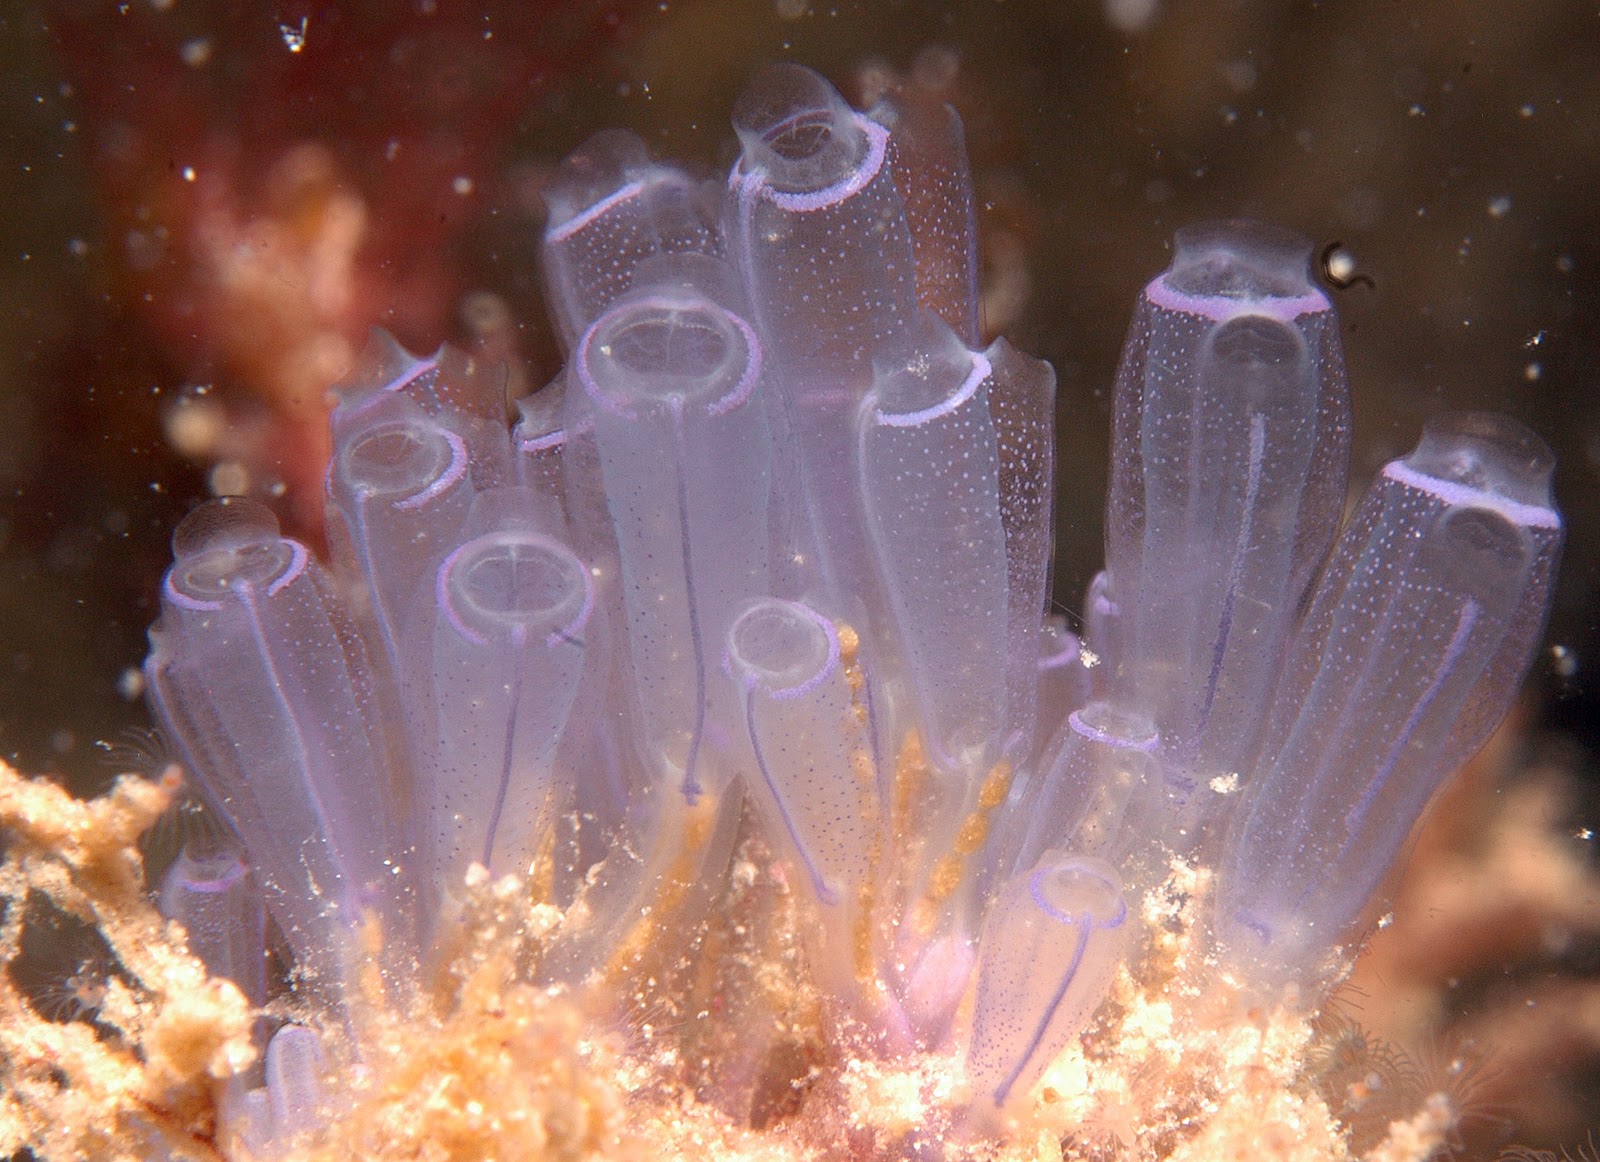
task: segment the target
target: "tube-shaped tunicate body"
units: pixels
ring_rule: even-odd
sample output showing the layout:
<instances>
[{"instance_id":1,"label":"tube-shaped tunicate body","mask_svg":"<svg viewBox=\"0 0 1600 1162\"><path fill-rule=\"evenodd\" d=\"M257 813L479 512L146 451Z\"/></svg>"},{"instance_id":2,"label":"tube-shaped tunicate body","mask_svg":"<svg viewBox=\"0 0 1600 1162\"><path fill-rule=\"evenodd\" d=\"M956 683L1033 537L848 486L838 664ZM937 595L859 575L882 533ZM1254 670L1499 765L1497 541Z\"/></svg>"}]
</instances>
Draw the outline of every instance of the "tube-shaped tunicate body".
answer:
<instances>
[{"instance_id":1,"label":"tube-shaped tunicate body","mask_svg":"<svg viewBox=\"0 0 1600 1162\"><path fill-rule=\"evenodd\" d=\"M916 294L920 306L939 315L969 347L979 345L977 232L967 151L960 117L952 106L924 92L899 92L882 99L868 115L890 132L888 160L913 241Z\"/></svg>"},{"instance_id":2,"label":"tube-shaped tunicate body","mask_svg":"<svg viewBox=\"0 0 1600 1162\"><path fill-rule=\"evenodd\" d=\"M866 377L875 348L909 324L916 309L915 270L903 203L886 160L890 132L877 122L852 110L833 87L814 71L792 64L777 64L762 71L736 103L732 119L743 151L730 179L730 244L739 262L756 316L773 349L773 359L785 366L822 365ZM875 240L870 248L856 244L869 236Z\"/></svg>"},{"instance_id":3,"label":"tube-shaped tunicate body","mask_svg":"<svg viewBox=\"0 0 1600 1162\"><path fill-rule=\"evenodd\" d=\"M542 253L549 304L566 348L571 350L585 330L610 304L633 287L637 267L651 258L670 254L720 252L714 202L693 178L676 166L652 162L641 139L627 130L607 130L595 135L564 160L554 180L544 193L549 212L543 240Z\"/></svg>"},{"instance_id":4,"label":"tube-shaped tunicate body","mask_svg":"<svg viewBox=\"0 0 1600 1162\"><path fill-rule=\"evenodd\" d=\"M968 350L937 316L922 314L913 340L893 345L880 356L872 392L862 404L859 422L859 471L869 530L898 637L908 665L930 758L943 771L981 775L999 755L1006 727L1008 668L1008 586L1005 530L1001 520L999 448L988 405L994 377L988 357ZM1031 610L1035 636L1041 610Z\"/></svg>"},{"instance_id":5,"label":"tube-shaped tunicate body","mask_svg":"<svg viewBox=\"0 0 1600 1162\"><path fill-rule=\"evenodd\" d=\"M360 437L372 420L375 401L384 396L402 397L423 415L460 437L466 447L473 486L480 489L510 484L514 475L507 429L506 368L501 364L444 347L431 357L419 358L408 353L386 332L375 328L354 370L332 390L339 400L332 422L334 442L337 447ZM334 498L342 485L330 479L328 492ZM382 418L391 418L392 412L381 411Z\"/></svg>"},{"instance_id":6,"label":"tube-shaped tunicate body","mask_svg":"<svg viewBox=\"0 0 1600 1162\"><path fill-rule=\"evenodd\" d=\"M1083 662L1084 647L1078 636L1069 630L1064 616L1052 613L1045 618L1039 635L1040 651L1037 663L1037 693L1036 749L1053 738L1068 714L1087 703L1090 697L1090 672Z\"/></svg>"},{"instance_id":7,"label":"tube-shaped tunicate body","mask_svg":"<svg viewBox=\"0 0 1600 1162\"><path fill-rule=\"evenodd\" d=\"M1487 413L1443 415L1429 424L1415 452L1384 467L1342 536L1290 646L1269 721L1268 745L1245 793L1219 873L1216 926L1233 959L1269 983L1296 973L1305 984L1377 890L1416 820L1440 784L1479 748L1506 712L1533 656L1547 610L1563 531L1548 491L1554 459L1539 439L1517 422Z\"/></svg>"},{"instance_id":8,"label":"tube-shaped tunicate body","mask_svg":"<svg viewBox=\"0 0 1600 1162\"><path fill-rule=\"evenodd\" d=\"M1157 733L1149 720L1105 702L1092 702L1071 714L1040 756L1037 790L1029 797L1023 814L1027 829L1018 851L1006 855L1018 870L1034 866L1046 852L1066 850L1098 857L1121 867L1152 823L1162 795Z\"/></svg>"},{"instance_id":9,"label":"tube-shaped tunicate body","mask_svg":"<svg viewBox=\"0 0 1600 1162\"><path fill-rule=\"evenodd\" d=\"M1084 646L1087 651L1085 665L1089 672L1090 686L1095 696L1104 699L1114 694L1114 667L1110 660L1123 658L1126 648L1122 633L1121 612L1111 591L1109 575L1103 570L1093 576L1084 596Z\"/></svg>"},{"instance_id":10,"label":"tube-shaped tunicate body","mask_svg":"<svg viewBox=\"0 0 1600 1162\"><path fill-rule=\"evenodd\" d=\"M495 874L526 873L552 815L548 808L555 754L583 674L587 653L585 632L595 601L588 568L568 547L538 531L526 515L529 505L524 489L482 494L478 505L494 512L473 519L484 530L447 554L437 570L431 603L437 610L426 671L432 679L410 697L429 695L435 714L413 708L432 735L421 742L422 768L417 785L424 851L429 854L435 882L448 889L459 884L470 863L477 862Z\"/></svg>"},{"instance_id":11,"label":"tube-shaped tunicate body","mask_svg":"<svg viewBox=\"0 0 1600 1162\"><path fill-rule=\"evenodd\" d=\"M265 1080L275 1145L287 1145L294 1137L319 1128L327 1112L326 1061L318 1034L306 1026L290 1024L280 1027L268 1043L265 1058Z\"/></svg>"},{"instance_id":12,"label":"tube-shaped tunicate body","mask_svg":"<svg viewBox=\"0 0 1600 1162\"><path fill-rule=\"evenodd\" d=\"M979 1108L999 1109L1030 1091L1051 1063L1086 1026L1105 995L1128 944L1130 919L1118 874L1110 864L1092 857L1053 855L1003 886L985 921L979 948L976 1000L966 1071Z\"/></svg>"},{"instance_id":13,"label":"tube-shaped tunicate body","mask_svg":"<svg viewBox=\"0 0 1600 1162\"><path fill-rule=\"evenodd\" d=\"M266 916L261 890L241 853L226 846L206 851L191 842L164 875L158 903L163 916L184 926L189 951L200 959L211 975L232 980L251 1004L260 1006L266 1001Z\"/></svg>"},{"instance_id":14,"label":"tube-shaped tunicate body","mask_svg":"<svg viewBox=\"0 0 1600 1162\"><path fill-rule=\"evenodd\" d=\"M1025 761L1033 750L1036 717L1040 696L1040 636L1053 538L1055 373L1049 364L1020 352L1002 337L984 353L993 374L988 400L998 453L999 514L1005 537L1007 584L1007 711L1005 753L1015 762Z\"/></svg>"},{"instance_id":15,"label":"tube-shaped tunicate body","mask_svg":"<svg viewBox=\"0 0 1600 1162\"><path fill-rule=\"evenodd\" d=\"M1333 540L1344 504L1349 424L1348 394L1335 314L1326 296L1309 281L1310 244L1297 236L1249 222L1224 222L1179 231L1173 265L1146 288L1128 336L1115 388L1112 466L1107 519L1107 573L1117 606L1122 649L1113 656L1115 698L1151 716L1162 736L1164 760L1201 780L1238 771L1253 751L1279 657L1303 595Z\"/></svg>"},{"instance_id":16,"label":"tube-shaped tunicate body","mask_svg":"<svg viewBox=\"0 0 1600 1162\"><path fill-rule=\"evenodd\" d=\"M384 918L388 947L401 954L414 948L406 886L397 878L400 850L392 811L399 800L384 753L374 737L372 675L362 640L339 600L336 585L302 544L282 537L271 512L255 502L232 499L207 503L184 520L174 535L175 562L163 585L161 621L151 630L152 653L145 666L154 710L212 804L223 812L246 843L280 928L309 972L341 980L353 930L370 911Z\"/></svg>"},{"instance_id":17,"label":"tube-shaped tunicate body","mask_svg":"<svg viewBox=\"0 0 1600 1162\"><path fill-rule=\"evenodd\" d=\"M562 420L565 384L560 379L518 402L519 419L512 431L512 441L517 471L517 482L531 493L535 507L534 516L541 528L553 535L565 535L569 519L565 501L564 464L567 436Z\"/></svg>"},{"instance_id":18,"label":"tube-shaped tunicate body","mask_svg":"<svg viewBox=\"0 0 1600 1162\"><path fill-rule=\"evenodd\" d=\"M574 369L592 414L604 493L617 546L632 685L640 708L644 760L693 800L704 787L708 715L729 737L739 727L732 689L717 670L718 650L743 599L769 590L771 441L761 389L764 351L752 325L728 308L688 287L644 287L619 300L589 328L575 353Z\"/></svg>"},{"instance_id":19,"label":"tube-shaped tunicate body","mask_svg":"<svg viewBox=\"0 0 1600 1162\"><path fill-rule=\"evenodd\" d=\"M829 908L851 903L868 878L877 821L870 749L842 666L839 636L832 622L805 603L763 597L752 601L740 612L727 634L723 663L740 690L744 723L765 794L758 799L795 855L817 900Z\"/></svg>"},{"instance_id":20,"label":"tube-shaped tunicate body","mask_svg":"<svg viewBox=\"0 0 1600 1162\"><path fill-rule=\"evenodd\" d=\"M743 152L730 177L726 235L757 326L764 339L800 463L806 518L821 557L820 567L835 595L853 594L866 601L873 617L880 613L869 592L873 560L862 528L851 437L857 403L870 385L874 352L912 323L917 307L911 235L887 159L889 133L882 125L852 110L825 79L803 67L780 63L761 72L736 105L733 119Z\"/></svg>"},{"instance_id":21,"label":"tube-shaped tunicate body","mask_svg":"<svg viewBox=\"0 0 1600 1162\"><path fill-rule=\"evenodd\" d=\"M237 1075L223 1086L219 1095L219 1139L234 1149L244 1149L252 1159L286 1159L296 1155L296 1147L304 1144L305 1136L324 1127L330 1115L326 1059L318 1033L305 1025L285 1024L268 1040L263 1067L264 1085L246 1090Z\"/></svg>"},{"instance_id":22,"label":"tube-shaped tunicate body","mask_svg":"<svg viewBox=\"0 0 1600 1162\"><path fill-rule=\"evenodd\" d=\"M328 536L332 561L364 583L354 589L370 603L364 613L377 633L393 673L404 676L401 643L410 627L404 623L419 586L462 533L473 495L467 446L461 436L429 415L402 393L374 392L339 406L333 417L335 449L327 472Z\"/></svg>"}]
</instances>

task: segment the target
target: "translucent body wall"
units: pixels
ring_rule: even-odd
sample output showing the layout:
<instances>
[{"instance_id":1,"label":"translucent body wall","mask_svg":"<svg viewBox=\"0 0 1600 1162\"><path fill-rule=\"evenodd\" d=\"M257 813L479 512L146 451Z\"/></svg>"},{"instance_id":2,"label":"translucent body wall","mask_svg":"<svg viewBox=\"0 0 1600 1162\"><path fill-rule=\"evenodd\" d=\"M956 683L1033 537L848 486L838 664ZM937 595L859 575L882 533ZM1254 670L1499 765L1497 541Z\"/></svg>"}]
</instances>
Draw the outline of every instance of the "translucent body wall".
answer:
<instances>
[{"instance_id":1,"label":"translucent body wall","mask_svg":"<svg viewBox=\"0 0 1600 1162\"><path fill-rule=\"evenodd\" d=\"M861 115L809 70L783 65L761 75L733 111L742 154L725 183L702 183L620 131L598 136L570 159L552 189L544 247L549 299L570 357L561 377L508 412L500 373L448 350L419 360L380 334L340 388L327 490L331 558L320 562L251 501L214 501L180 527L146 674L162 727L231 833L228 848L178 863L161 898L212 966L259 996L265 936L254 883L293 956L301 994L336 1022L373 964L395 990L417 987L449 941L469 879L517 874L563 913L537 969L552 984L592 982L727 879L735 836L753 823L787 872L825 1022L887 1058L961 1043L975 1127L1022 1099L1093 1018L1119 967L1149 944L1139 906L1176 857L1217 872L1203 935L1212 973L1250 995L1313 1002L1338 980L1343 949L1432 795L1503 717L1538 642L1560 548L1548 450L1515 421L1484 414L1439 416L1344 520L1350 420L1338 324L1300 238L1245 221L1190 228L1138 304L1117 382L1105 569L1087 594L1083 644L1048 609L1055 375L1002 339L979 350L974 214L959 123L948 107L886 104ZM261 1147L314 1119L318 1039L292 1025L272 1039L264 1087L239 1099L235 1132Z\"/></svg>"}]
</instances>

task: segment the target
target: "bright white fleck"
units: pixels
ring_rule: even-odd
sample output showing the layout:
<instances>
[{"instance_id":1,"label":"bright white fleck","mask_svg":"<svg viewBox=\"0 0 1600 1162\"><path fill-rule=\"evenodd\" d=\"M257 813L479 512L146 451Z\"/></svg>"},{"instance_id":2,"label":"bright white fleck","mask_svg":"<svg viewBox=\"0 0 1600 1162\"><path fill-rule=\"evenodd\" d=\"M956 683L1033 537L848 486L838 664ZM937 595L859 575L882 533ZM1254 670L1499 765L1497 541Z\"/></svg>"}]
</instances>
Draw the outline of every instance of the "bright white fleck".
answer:
<instances>
[{"instance_id":1,"label":"bright white fleck","mask_svg":"<svg viewBox=\"0 0 1600 1162\"><path fill-rule=\"evenodd\" d=\"M297 28L293 26L280 23L278 29L288 50L292 53L298 54L304 49L307 40L308 16L302 16Z\"/></svg>"},{"instance_id":2,"label":"bright white fleck","mask_svg":"<svg viewBox=\"0 0 1600 1162\"><path fill-rule=\"evenodd\" d=\"M466 196L472 194L474 187L474 183L471 177L464 175L460 175L455 178L452 183L452 188L455 193L460 196Z\"/></svg>"},{"instance_id":3,"label":"bright white fleck","mask_svg":"<svg viewBox=\"0 0 1600 1162\"><path fill-rule=\"evenodd\" d=\"M117 693L126 701L132 702L142 697L145 687L145 682L143 672L139 667L128 666L119 674L116 685Z\"/></svg>"},{"instance_id":4,"label":"bright white fleck","mask_svg":"<svg viewBox=\"0 0 1600 1162\"><path fill-rule=\"evenodd\" d=\"M1491 198L1487 205L1488 212L1491 217L1497 219L1505 217L1510 211L1512 207L1512 198L1508 195L1501 194Z\"/></svg>"},{"instance_id":5,"label":"bright white fleck","mask_svg":"<svg viewBox=\"0 0 1600 1162\"><path fill-rule=\"evenodd\" d=\"M1556 644L1551 647L1552 662L1555 673L1562 678L1571 678L1576 674L1578 667L1578 659L1576 653L1566 645Z\"/></svg>"},{"instance_id":6,"label":"bright white fleck","mask_svg":"<svg viewBox=\"0 0 1600 1162\"><path fill-rule=\"evenodd\" d=\"M1353 255L1342 247L1333 251L1326 260L1326 270L1329 278L1337 282L1344 282L1348 280L1354 275L1356 268L1356 263Z\"/></svg>"},{"instance_id":7,"label":"bright white fleck","mask_svg":"<svg viewBox=\"0 0 1600 1162\"><path fill-rule=\"evenodd\" d=\"M191 166L185 166L181 172L181 175L184 181L191 183L195 181L197 176L196 170Z\"/></svg>"},{"instance_id":8,"label":"bright white fleck","mask_svg":"<svg viewBox=\"0 0 1600 1162\"><path fill-rule=\"evenodd\" d=\"M1213 792L1219 795L1231 795L1237 793L1241 784L1240 777L1237 772L1231 772L1211 779L1208 785Z\"/></svg>"},{"instance_id":9,"label":"bright white fleck","mask_svg":"<svg viewBox=\"0 0 1600 1162\"><path fill-rule=\"evenodd\" d=\"M1395 918L1393 912L1386 912L1378 921L1376 926L1380 929L1385 929L1391 926L1394 922Z\"/></svg>"},{"instance_id":10,"label":"bright white fleck","mask_svg":"<svg viewBox=\"0 0 1600 1162\"><path fill-rule=\"evenodd\" d=\"M198 68L208 63L212 54L212 42L206 37L196 37L185 42L179 49L180 58L189 66Z\"/></svg>"}]
</instances>

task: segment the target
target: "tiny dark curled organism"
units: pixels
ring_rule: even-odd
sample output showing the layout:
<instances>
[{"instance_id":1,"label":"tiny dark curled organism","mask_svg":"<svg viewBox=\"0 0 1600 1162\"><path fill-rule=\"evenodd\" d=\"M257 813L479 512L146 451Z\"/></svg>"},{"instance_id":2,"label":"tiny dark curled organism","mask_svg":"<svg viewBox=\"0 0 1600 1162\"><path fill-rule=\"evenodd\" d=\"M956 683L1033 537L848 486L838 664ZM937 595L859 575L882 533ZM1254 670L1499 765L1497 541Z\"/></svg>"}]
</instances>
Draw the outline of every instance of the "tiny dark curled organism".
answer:
<instances>
[{"instance_id":1,"label":"tiny dark curled organism","mask_svg":"<svg viewBox=\"0 0 1600 1162\"><path fill-rule=\"evenodd\" d=\"M1342 249L1342 242L1337 239L1327 244L1319 254L1319 266L1325 280L1337 290L1347 290L1359 284L1371 289L1376 290L1375 280L1366 273L1343 273L1348 269L1353 269L1353 262L1345 263L1336 260Z\"/></svg>"}]
</instances>

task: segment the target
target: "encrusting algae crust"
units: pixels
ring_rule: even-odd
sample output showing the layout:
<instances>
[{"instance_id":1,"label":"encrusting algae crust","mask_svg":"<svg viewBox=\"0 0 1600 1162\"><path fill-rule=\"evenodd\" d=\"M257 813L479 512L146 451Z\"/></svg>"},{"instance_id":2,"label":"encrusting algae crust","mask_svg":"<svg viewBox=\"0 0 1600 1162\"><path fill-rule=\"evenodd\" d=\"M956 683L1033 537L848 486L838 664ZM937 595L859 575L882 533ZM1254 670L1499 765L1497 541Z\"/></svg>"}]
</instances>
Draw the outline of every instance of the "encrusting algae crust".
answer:
<instances>
[{"instance_id":1,"label":"encrusting algae crust","mask_svg":"<svg viewBox=\"0 0 1600 1162\"><path fill-rule=\"evenodd\" d=\"M1342 1128L1307 1073L1318 1023L1285 1010L1263 1011L1191 985L1189 930L1210 877L1177 861L1163 889L1142 901L1151 941L1131 972L1124 968L1092 1031L1053 1065L1022 1111L994 1127L973 1120L956 1049L888 1062L824 1039L816 994L805 982L794 925L803 922L779 868L755 839L742 843L728 888L676 967L652 957L578 990L532 984L542 941L563 919L522 881L474 876L466 886L460 944L437 973L427 1000L388 998L375 980L350 1020L362 1052L354 1063L345 1034L326 1028L334 1108L327 1126L292 1152L304 1159L865 1159L913 1156L994 1160L1135 1159L1337 1162L1352 1157ZM231 982L208 977L177 926L163 920L148 896L138 841L181 791L178 775L121 778L107 795L87 802L0 765L0 829L3 833L0 1005L0 1155L29 1147L39 1159L210 1158L243 1156L217 1138L217 1101L255 1065L255 1014ZM99 931L117 960L90 1020L53 1020L37 1010L9 969L20 954L25 914L36 894ZM1456 1115L1448 1099L1437 1094L1394 1123L1365 1156L1371 1162L1429 1159L1449 1143Z\"/></svg>"}]
</instances>

